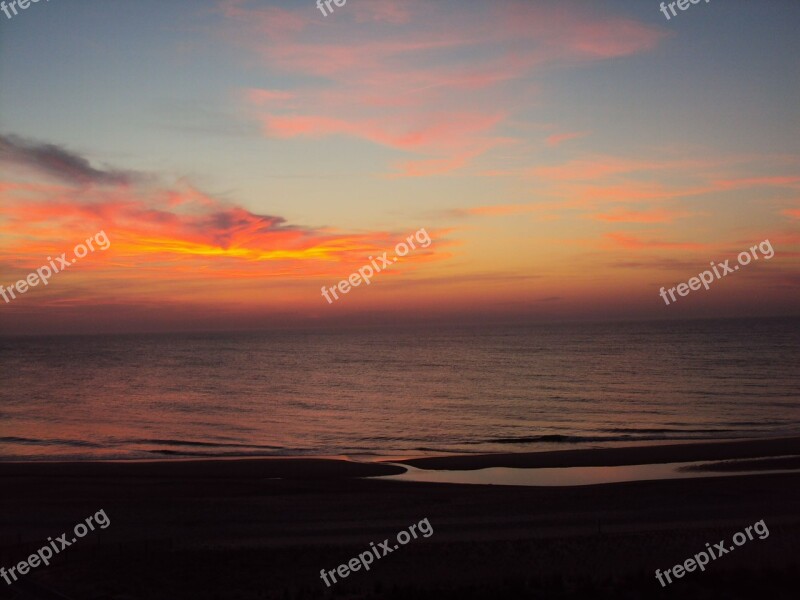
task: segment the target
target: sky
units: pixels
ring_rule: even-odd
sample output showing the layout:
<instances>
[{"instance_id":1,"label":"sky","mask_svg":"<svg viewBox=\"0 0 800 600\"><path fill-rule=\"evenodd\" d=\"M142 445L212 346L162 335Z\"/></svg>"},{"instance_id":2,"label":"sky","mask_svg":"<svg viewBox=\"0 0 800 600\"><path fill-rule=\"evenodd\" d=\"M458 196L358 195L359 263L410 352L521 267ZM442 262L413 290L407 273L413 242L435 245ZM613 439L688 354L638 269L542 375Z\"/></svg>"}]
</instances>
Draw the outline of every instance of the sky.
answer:
<instances>
[{"instance_id":1,"label":"sky","mask_svg":"<svg viewBox=\"0 0 800 600\"><path fill-rule=\"evenodd\" d=\"M701 2L667 20L656 1L350 0L324 15L312 0L54 1L34 3L11 18L0 13L0 285L15 291L0 300L0 334L84 333L460 323L777 316L800 314L800 38L800 4L792 0ZM775 252L668 304L660 293L767 240ZM385 269L328 302L321 288L330 289L422 229L429 238ZM70 265L44 282L14 287L64 252ZM72 262L74 248L102 231L110 243Z\"/></svg>"}]
</instances>

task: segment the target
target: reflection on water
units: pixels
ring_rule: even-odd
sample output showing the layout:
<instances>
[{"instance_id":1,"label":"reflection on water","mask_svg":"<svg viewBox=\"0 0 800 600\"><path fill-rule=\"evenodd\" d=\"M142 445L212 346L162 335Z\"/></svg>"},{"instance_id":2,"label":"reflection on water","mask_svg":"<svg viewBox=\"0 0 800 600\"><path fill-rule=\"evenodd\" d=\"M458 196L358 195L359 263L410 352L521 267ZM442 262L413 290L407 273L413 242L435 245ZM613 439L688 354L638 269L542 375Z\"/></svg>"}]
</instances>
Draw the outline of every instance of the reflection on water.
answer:
<instances>
[{"instance_id":1,"label":"reflection on water","mask_svg":"<svg viewBox=\"0 0 800 600\"><path fill-rule=\"evenodd\" d=\"M786 473L795 473L800 471L796 469L769 470L726 472L711 472L685 471L680 469L706 464L706 460L701 462L689 462L601 467L531 468L513 468L497 467L466 471L434 470L419 469L403 464L397 464L407 469L406 474L378 477L378 479L421 482L496 485L543 486L576 486L648 480L693 478L704 477L721 477L739 475Z\"/></svg>"},{"instance_id":2,"label":"reflection on water","mask_svg":"<svg viewBox=\"0 0 800 600\"><path fill-rule=\"evenodd\" d=\"M113 460L194 457L314 456L344 454L371 456L512 453L700 440L788 437L800 434L800 319L777 319L640 323L509 325L399 330L366 329L349 332L280 331L244 333L0 338L0 460Z\"/></svg>"}]
</instances>

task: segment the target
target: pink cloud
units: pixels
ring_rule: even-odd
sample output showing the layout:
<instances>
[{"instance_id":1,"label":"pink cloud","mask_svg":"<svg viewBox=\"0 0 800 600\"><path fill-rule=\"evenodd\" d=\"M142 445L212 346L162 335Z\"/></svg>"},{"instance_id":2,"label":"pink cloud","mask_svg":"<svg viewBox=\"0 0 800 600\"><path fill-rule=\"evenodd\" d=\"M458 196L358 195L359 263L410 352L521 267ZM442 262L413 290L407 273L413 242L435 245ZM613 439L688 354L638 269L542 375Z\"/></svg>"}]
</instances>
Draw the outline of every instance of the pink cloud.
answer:
<instances>
[{"instance_id":1,"label":"pink cloud","mask_svg":"<svg viewBox=\"0 0 800 600\"><path fill-rule=\"evenodd\" d=\"M278 90L256 89L250 89L244 91L243 95L245 100L253 105L260 106L269 105L269 106L285 108L291 106L291 102L298 96L295 93Z\"/></svg>"},{"instance_id":2,"label":"pink cloud","mask_svg":"<svg viewBox=\"0 0 800 600\"><path fill-rule=\"evenodd\" d=\"M567 132L569 133L552 134L547 137L545 141L548 146L553 147L559 146L562 143L569 140L582 138L587 136L589 132Z\"/></svg>"},{"instance_id":3,"label":"pink cloud","mask_svg":"<svg viewBox=\"0 0 800 600\"><path fill-rule=\"evenodd\" d=\"M464 114L446 114L432 115L424 121L415 123L399 120L394 121L377 119L356 121L318 116L274 116L268 115L264 117L264 130L269 135L283 138L300 137L320 137L341 134L362 138L376 143L400 149L411 150L422 148L433 149L449 149L460 144L470 144L472 136L480 134L491 129L502 117L498 115Z\"/></svg>"},{"instance_id":4,"label":"pink cloud","mask_svg":"<svg viewBox=\"0 0 800 600\"><path fill-rule=\"evenodd\" d=\"M251 3L247 0L219 0L219 9L222 14L229 19L237 21L247 21L251 27L257 28L262 34L271 38L282 37L300 32L310 25L312 21L305 11L290 10L272 6L262 6L257 10L253 10Z\"/></svg>"},{"instance_id":5,"label":"pink cloud","mask_svg":"<svg viewBox=\"0 0 800 600\"><path fill-rule=\"evenodd\" d=\"M553 9L517 0L502 0L481 6L478 10L451 12L443 4L378 0L339 7L335 20L320 18L306 7L290 11L260 8L243 0L225 0L223 12L235 27L235 36L261 64L266 73L301 78L304 83L288 92L249 90L245 95L249 109L262 124L266 136L313 139L342 134L419 155L399 163L398 176L421 176L445 173L465 167L510 136L502 131L520 104L520 86L531 90L530 78L548 65L603 60L651 50L666 35L662 30L624 18L601 16L574 7ZM567 134L551 137L554 145L582 134ZM280 29L274 21L287 25Z\"/></svg>"},{"instance_id":6,"label":"pink cloud","mask_svg":"<svg viewBox=\"0 0 800 600\"><path fill-rule=\"evenodd\" d=\"M413 7L417 3L410 0L406 0L402 2L395 0L370 0L367 2L361 2L353 3L352 9L355 13L357 22L385 22L398 25L408 23L411 18Z\"/></svg>"},{"instance_id":7,"label":"pink cloud","mask_svg":"<svg viewBox=\"0 0 800 600\"><path fill-rule=\"evenodd\" d=\"M660 158L644 159L601 155L575 159L559 164L530 167L502 173L536 181L540 187L539 193L546 198L560 199L565 207L584 208L601 207L605 209L616 204L675 200L712 195L719 196L733 192L763 187L794 192L800 185L800 177L786 174L759 175L768 169L774 169L779 160L770 156L753 157L687 158ZM634 219L627 222L669 222L660 220L665 214L653 213L652 218L628 211L627 216ZM597 219L610 221L620 214L603 212ZM726 176L745 172L746 176Z\"/></svg>"},{"instance_id":8,"label":"pink cloud","mask_svg":"<svg viewBox=\"0 0 800 600\"><path fill-rule=\"evenodd\" d=\"M575 37L571 41L575 48L587 55L602 58L611 58L630 55L645 50L653 49L666 35L651 28L643 27L641 23L625 19L613 21L585 23L578 25L572 32Z\"/></svg>"}]
</instances>

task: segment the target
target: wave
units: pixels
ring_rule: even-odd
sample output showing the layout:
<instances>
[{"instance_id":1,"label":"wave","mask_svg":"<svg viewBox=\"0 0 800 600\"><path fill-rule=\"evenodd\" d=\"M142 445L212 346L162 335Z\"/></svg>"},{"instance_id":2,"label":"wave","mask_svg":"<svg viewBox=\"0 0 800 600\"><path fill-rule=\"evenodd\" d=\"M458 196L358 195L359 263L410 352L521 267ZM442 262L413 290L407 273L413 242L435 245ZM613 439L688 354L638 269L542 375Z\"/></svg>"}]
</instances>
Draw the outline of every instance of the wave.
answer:
<instances>
[{"instance_id":1,"label":"wave","mask_svg":"<svg viewBox=\"0 0 800 600\"><path fill-rule=\"evenodd\" d=\"M736 432L743 433L738 430L718 429L673 430L669 429L638 429L622 435L578 435L548 434L529 436L497 437L465 442L471 444L523 444L542 443L573 444L591 442L610 442L670 440L692 439L697 440L698 436L692 434L709 434L716 433L720 436L708 436L709 438L720 437ZM748 431L746 437L753 437L759 433ZM603 430L623 432L627 430ZM634 431L641 435L633 435Z\"/></svg>"},{"instance_id":2,"label":"wave","mask_svg":"<svg viewBox=\"0 0 800 600\"><path fill-rule=\"evenodd\" d=\"M490 438L469 442L471 444L482 444L486 443L503 444L514 444L537 443L545 442L550 443L564 443L599 442L620 441L637 439L641 439L634 436L580 436L556 434L546 434L544 435Z\"/></svg>"},{"instance_id":3,"label":"wave","mask_svg":"<svg viewBox=\"0 0 800 600\"><path fill-rule=\"evenodd\" d=\"M146 452L163 456L186 457L226 458L246 458L267 457L288 456L293 457L303 455L298 451L289 451L284 449L276 452L257 452L259 451L247 452L240 451L236 452L198 452L163 449L157 449L155 450L147 450Z\"/></svg>"},{"instance_id":4,"label":"wave","mask_svg":"<svg viewBox=\"0 0 800 600\"><path fill-rule=\"evenodd\" d=\"M601 431L613 433L728 433L740 431L739 429L726 429L718 428L696 429L668 428L611 428L601 430Z\"/></svg>"},{"instance_id":5,"label":"wave","mask_svg":"<svg viewBox=\"0 0 800 600\"><path fill-rule=\"evenodd\" d=\"M11 436L9 437L0 437L0 442L21 444L40 445L44 445L48 446L57 445L80 447L103 448L103 445L83 440L42 439L18 437Z\"/></svg>"},{"instance_id":6,"label":"wave","mask_svg":"<svg viewBox=\"0 0 800 600\"><path fill-rule=\"evenodd\" d=\"M129 443L136 444L153 444L171 446L206 447L215 448L251 448L279 450L284 448L281 446L252 444L234 443L203 442L187 440L167 439L142 439L138 440L134 439L129 441Z\"/></svg>"}]
</instances>

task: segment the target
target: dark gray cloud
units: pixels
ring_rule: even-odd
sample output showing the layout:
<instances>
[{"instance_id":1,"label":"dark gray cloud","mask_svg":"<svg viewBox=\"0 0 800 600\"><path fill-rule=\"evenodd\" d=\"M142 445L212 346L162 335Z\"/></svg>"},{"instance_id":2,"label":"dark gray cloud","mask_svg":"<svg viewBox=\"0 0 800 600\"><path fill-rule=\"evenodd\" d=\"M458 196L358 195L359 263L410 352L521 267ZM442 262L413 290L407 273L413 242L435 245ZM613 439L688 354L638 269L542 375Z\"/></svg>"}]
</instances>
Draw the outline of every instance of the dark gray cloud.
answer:
<instances>
[{"instance_id":1,"label":"dark gray cloud","mask_svg":"<svg viewBox=\"0 0 800 600\"><path fill-rule=\"evenodd\" d=\"M29 166L39 171L74 184L125 185L141 178L139 174L132 172L110 169L99 169L92 166L87 159L57 145L33 142L15 135L6 135L0 134L0 162Z\"/></svg>"}]
</instances>

